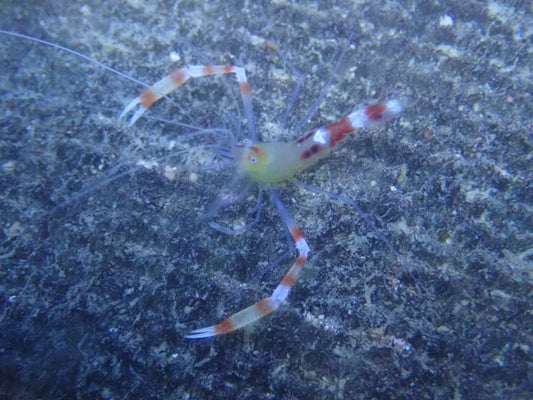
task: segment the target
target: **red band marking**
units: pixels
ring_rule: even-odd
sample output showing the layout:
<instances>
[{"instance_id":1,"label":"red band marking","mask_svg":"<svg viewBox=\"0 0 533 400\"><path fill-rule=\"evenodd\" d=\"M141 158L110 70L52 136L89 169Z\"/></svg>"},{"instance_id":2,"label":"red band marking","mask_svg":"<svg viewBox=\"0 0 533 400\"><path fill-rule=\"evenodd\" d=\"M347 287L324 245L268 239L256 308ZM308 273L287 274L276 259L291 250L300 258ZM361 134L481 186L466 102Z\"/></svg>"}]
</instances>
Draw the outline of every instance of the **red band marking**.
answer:
<instances>
[{"instance_id":1,"label":"red band marking","mask_svg":"<svg viewBox=\"0 0 533 400\"><path fill-rule=\"evenodd\" d=\"M181 69L180 69L171 73L170 77L176 87L181 86L185 81L185 75Z\"/></svg>"},{"instance_id":2,"label":"red band marking","mask_svg":"<svg viewBox=\"0 0 533 400\"><path fill-rule=\"evenodd\" d=\"M303 255L301 255L295 260L294 264L299 265L297 266L303 267L307 259L307 257Z\"/></svg>"},{"instance_id":3,"label":"red band marking","mask_svg":"<svg viewBox=\"0 0 533 400\"><path fill-rule=\"evenodd\" d=\"M292 237L295 243L297 243L299 239L304 239L304 237L302 233L299 228L296 227L290 231Z\"/></svg>"},{"instance_id":4,"label":"red band marking","mask_svg":"<svg viewBox=\"0 0 533 400\"><path fill-rule=\"evenodd\" d=\"M319 153L326 148L324 147L319 144L316 143L312 145L312 146L301 153L300 158L302 160L309 159L310 157Z\"/></svg>"},{"instance_id":5,"label":"red band marking","mask_svg":"<svg viewBox=\"0 0 533 400\"><path fill-rule=\"evenodd\" d=\"M366 107L365 111L365 115L372 121L377 121L381 120L386 109L386 105L384 104L378 104Z\"/></svg>"},{"instance_id":6,"label":"red band marking","mask_svg":"<svg viewBox=\"0 0 533 400\"><path fill-rule=\"evenodd\" d=\"M270 300L268 298L260 301L255 304L254 307L256 307L262 317L274 311L274 309L271 304Z\"/></svg>"},{"instance_id":7,"label":"red band marking","mask_svg":"<svg viewBox=\"0 0 533 400\"><path fill-rule=\"evenodd\" d=\"M331 149L339 142L345 139L346 135L354 130L353 126L350 123L347 117L346 117L326 127L325 128L330 132L330 136L329 145Z\"/></svg>"},{"instance_id":8,"label":"red band marking","mask_svg":"<svg viewBox=\"0 0 533 400\"><path fill-rule=\"evenodd\" d=\"M153 91L149 88L148 87L140 96L140 102L141 106L145 109L147 109L157 100Z\"/></svg>"},{"instance_id":9,"label":"red band marking","mask_svg":"<svg viewBox=\"0 0 533 400\"><path fill-rule=\"evenodd\" d=\"M245 80L245 82L240 82L239 80L239 85L241 93L248 95L250 94L250 89L248 84Z\"/></svg>"},{"instance_id":10,"label":"red band marking","mask_svg":"<svg viewBox=\"0 0 533 400\"><path fill-rule=\"evenodd\" d=\"M216 335L222 334L226 334L234 330L234 329L233 325L230 320L231 317L227 319L214 326L215 334Z\"/></svg>"},{"instance_id":11,"label":"red band marking","mask_svg":"<svg viewBox=\"0 0 533 400\"><path fill-rule=\"evenodd\" d=\"M286 275L282 280L280 283L281 286L284 286L289 288L290 289L293 285L295 281L295 277L289 275L289 276Z\"/></svg>"}]
</instances>

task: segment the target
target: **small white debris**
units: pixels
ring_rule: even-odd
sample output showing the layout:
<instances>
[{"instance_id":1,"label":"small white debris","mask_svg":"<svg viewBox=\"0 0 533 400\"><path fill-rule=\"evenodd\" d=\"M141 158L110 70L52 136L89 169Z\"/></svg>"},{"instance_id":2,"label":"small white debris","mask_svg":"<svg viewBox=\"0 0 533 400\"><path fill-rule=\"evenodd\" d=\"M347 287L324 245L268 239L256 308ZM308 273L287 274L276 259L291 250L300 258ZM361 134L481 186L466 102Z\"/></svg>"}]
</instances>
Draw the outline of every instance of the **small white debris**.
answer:
<instances>
[{"instance_id":1,"label":"small white debris","mask_svg":"<svg viewBox=\"0 0 533 400\"><path fill-rule=\"evenodd\" d=\"M409 352L411 349L410 345L404 340L393 336L392 339L392 344L394 348L398 351L402 351Z\"/></svg>"},{"instance_id":2,"label":"small white debris","mask_svg":"<svg viewBox=\"0 0 533 400\"><path fill-rule=\"evenodd\" d=\"M171 167L167 165L164 169L164 174L166 178L170 181L174 181L176 178L178 174L177 172L177 168L173 167Z\"/></svg>"},{"instance_id":3,"label":"small white debris","mask_svg":"<svg viewBox=\"0 0 533 400\"><path fill-rule=\"evenodd\" d=\"M401 101L397 99L393 99L388 101L387 100L386 106L387 104L387 114L391 117L399 115L401 112L403 107Z\"/></svg>"},{"instance_id":4,"label":"small white debris","mask_svg":"<svg viewBox=\"0 0 533 400\"><path fill-rule=\"evenodd\" d=\"M397 191L398 189L396 186L392 185L390 187L390 191L393 192Z\"/></svg>"},{"instance_id":5,"label":"small white debris","mask_svg":"<svg viewBox=\"0 0 533 400\"><path fill-rule=\"evenodd\" d=\"M140 159L137 163L138 166L142 166L146 168L147 169L152 169L156 168L159 164L155 161L141 160Z\"/></svg>"},{"instance_id":6,"label":"small white debris","mask_svg":"<svg viewBox=\"0 0 533 400\"><path fill-rule=\"evenodd\" d=\"M266 42L265 38L255 35L250 35L249 38L250 41L253 46L257 46L262 45Z\"/></svg>"},{"instance_id":7,"label":"small white debris","mask_svg":"<svg viewBox=\"0 0 533 400\"><path fill-rule=\"evenodd\" d=\"M18 236L23 233L25 229L24 228L24 227L17 221L8 227L2 229L4 230L2 230L8 241L17 236Z\"/></svg>"},{"instance_id":8,"label":"small white debris","mask_svg":"<svg viewBox=\"0 0 533 400\"><path fill-rule=\"evenodd\" d=\"M176 63L174 62L179 62L181 59L181 57L178 52L174 51L172 51L169 55L171 62Z\"/></svg>"},{"instance_id":9,"label":"small white debris","mask_svg":"<svg viewBox=\"0 0 533 400\"><path fill-rule=\"evenodd\" d=\"M177 141L175 140L170 140L167 147L168 150L173 150L175 147L177 143Z\"/></svg>"},{"instance_id":10,"label":"small white debris","mask_svg":"<svg viewBox=\"0 0 533 400\"><path fill-rule=\"evenodd\" d=\"M89 6L85 5L84 5L79 9L80 13L86 17L91 15L91 10Z\"/></svg>"},{"instance_id":11,"label":"small white debris","mask_svg":"<svg viewBox=\"0 0 533 400\"><path fill-rule=\"evenodd\" d=\"M454 21L452 17L447 14L444 15L439 18L439 25L442 27L449 27L454 25Z\"/></svg>"},{"instance_id":12,"label":"small white debris","mask_svg":"<svg viewBox=\"0 0 533 400\"><path fill-rule=\"evenodd\" d=\"M13 173L15 169L15 162L13 161L8 161L2 165L3 170L7 173Z\"/></svg>"},{"instance_id":13,"label":"small white debris","mask_svg":"<svg viewBox=\"0 0 533 400\"><path fill-rule=\"evenodd\" d=\"M438 51L450 58L457 58L461 56L461 55L460 51L456 48L449 45L446 45L442 44L436 47L437 52Z\"/></svg>"},{"instance_id":14,"label":"small white debris","mask_svg":"<svg viewBox=\"0 0 533 400\"><path fill-rule=\"evenodd\" d=\"M197 174L193 172L189 175L189 182L192 183L197 183L199 178L198 174Z\"/></svg>"},{"instance_id":15,"label":"small white debris","mask_svg":"<svg viewBox=\"0 0 533 400\"><path fill-rule=\"evenodd\" d=\"M9 295L8 302L10 303L14 303L17 297L16 295L11 295L10 297Z\"/></svg>"}]
</instances>

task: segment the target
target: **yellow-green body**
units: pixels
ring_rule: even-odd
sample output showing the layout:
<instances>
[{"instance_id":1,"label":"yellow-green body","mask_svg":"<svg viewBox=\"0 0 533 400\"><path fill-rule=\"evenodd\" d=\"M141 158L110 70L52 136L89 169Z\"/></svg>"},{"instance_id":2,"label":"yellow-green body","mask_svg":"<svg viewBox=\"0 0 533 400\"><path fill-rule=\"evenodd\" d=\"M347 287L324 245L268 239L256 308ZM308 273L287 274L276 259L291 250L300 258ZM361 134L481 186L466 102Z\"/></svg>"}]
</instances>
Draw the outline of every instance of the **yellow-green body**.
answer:
<instances>
[{"instance_id":1,"label":"yellow-green body","mask_svg":"<svg viewBox=\"0 0 533 400\"><path fill-rule=\"evenodd\" d=\"M315 164L321 159L328 155L330 151L326 147L318 154L314 154L313 157L303 158L302 153L308 146L307 141L301 142L294 141L289 143L281 142L274 142L246 145L239 154L237 160L238 169L244 174L254 181L263 184L274 183L278 183L291 178L299 172Z\"/></svg>"}]
</instances>

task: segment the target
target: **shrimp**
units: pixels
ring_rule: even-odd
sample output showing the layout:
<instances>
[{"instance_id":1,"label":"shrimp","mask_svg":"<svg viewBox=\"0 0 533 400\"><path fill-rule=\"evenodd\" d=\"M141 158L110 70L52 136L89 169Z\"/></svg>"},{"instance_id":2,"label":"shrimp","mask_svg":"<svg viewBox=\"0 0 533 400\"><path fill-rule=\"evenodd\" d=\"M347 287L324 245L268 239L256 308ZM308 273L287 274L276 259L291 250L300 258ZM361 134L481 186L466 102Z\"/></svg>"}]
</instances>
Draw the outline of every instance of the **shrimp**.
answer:
<instances>
[{"instance_id":1,"label":"shrimp","mask_svg":"<svg viewBox=\"0 0 533 400\"><path fill-rule=\"evenodd\" d=\"M283 223L290 233L298 253L297 258L271 295L234 314L217 324L191 331L185 337L189 339L200 339L229 333L250 324L275 311L288 298L290 291L309 255L310 249L302 233L288 210L281 200L276 189L276 185L291 178L298 173L314 165L329 155L333 149L351 133L389 120L398 116L403 109L400 100L393 99L377 104L364 107L355 111L338 121L312 131L300 138L291 142L276 142L262 143L246 141L242 144L236 144L225 150L224 156L233 160L238 172L267 191L280 216ZM157 101L182 85L191 78L213 75L228 74L235 74L238 82L251 137L256 140L256 133L249 86L244 68L237 66L189 66L177 70L166 76L147 89L139 96L130 101L119 116L120 120L135 109L129 123L134 124L147 109Z\"/></svg>"}]
</instances>

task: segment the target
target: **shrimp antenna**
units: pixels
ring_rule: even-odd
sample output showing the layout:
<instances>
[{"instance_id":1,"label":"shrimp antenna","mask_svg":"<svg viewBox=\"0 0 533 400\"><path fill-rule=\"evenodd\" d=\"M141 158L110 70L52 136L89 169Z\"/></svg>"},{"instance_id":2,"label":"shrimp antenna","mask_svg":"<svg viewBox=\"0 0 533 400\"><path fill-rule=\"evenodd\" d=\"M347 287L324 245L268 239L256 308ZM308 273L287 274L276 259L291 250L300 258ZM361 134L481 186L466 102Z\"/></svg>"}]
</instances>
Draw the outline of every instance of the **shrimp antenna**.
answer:
<instances>
[{"instance_id":1,"label":"shrimp antenna","mask_svg":"<svg viewBox=\"0 0 533 400\"><path fill-rule=\"evenodd\" d=\"M79 52L55 43L40 39L27 35L1 29L0 28L0 32L10 36L15 37L22 38L34 42L46 45L53 48L72 54L85 60L107 70L136 83L149 88L149 85L126 74L120 71L106 65Z\"/></svg>"},{"instance_id":2,"label":"shrimp antenna","mask_svg":"<svg viewBox=\"0 0 533 400\"><path fill-rule=\"evenodd\" d=\"M352 38L354 34L353 32L348 38L346 46L344 47L338 60L334 67L329 79L323 88L321 92L304 117L299 122L294 129L295 132L300 132L301 129L307 122L315 112L318 107L326 95L337 72L343 60Z\"/></svg>"}]
</instances>

